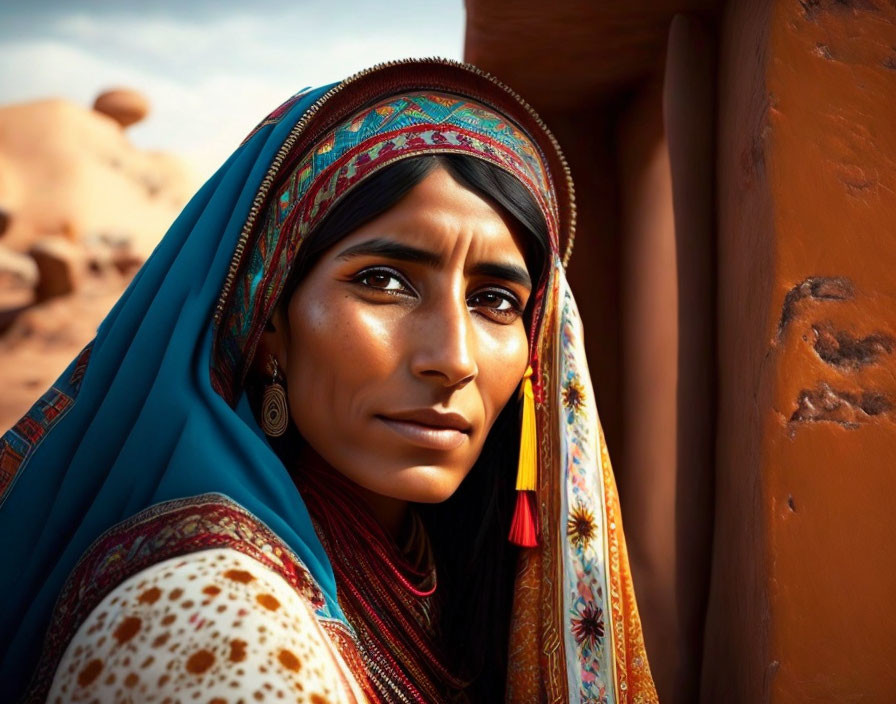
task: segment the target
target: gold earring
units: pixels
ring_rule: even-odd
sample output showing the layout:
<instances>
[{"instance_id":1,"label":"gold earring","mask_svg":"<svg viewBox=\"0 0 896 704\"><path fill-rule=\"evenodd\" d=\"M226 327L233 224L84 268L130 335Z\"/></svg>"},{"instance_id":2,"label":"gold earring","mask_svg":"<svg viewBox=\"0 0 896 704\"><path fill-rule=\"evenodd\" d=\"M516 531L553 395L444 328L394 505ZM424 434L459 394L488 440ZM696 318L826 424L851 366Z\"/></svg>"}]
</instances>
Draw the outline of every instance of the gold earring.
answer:
<instances>
[{"instance_id":1,"label":"gold earring","mask_svg":"<svg viewBox=\"0 0 896 704\"><path fill-rule=\"evenodd\" d=\"M279 372L276 358L271 356L269 361L272 377L271 381L265 388L262 404L262 416L261 423L263 431L270 437L280 437L287 431L289 418L285 388L279 378Z\"/></svg>"}]
</instances>

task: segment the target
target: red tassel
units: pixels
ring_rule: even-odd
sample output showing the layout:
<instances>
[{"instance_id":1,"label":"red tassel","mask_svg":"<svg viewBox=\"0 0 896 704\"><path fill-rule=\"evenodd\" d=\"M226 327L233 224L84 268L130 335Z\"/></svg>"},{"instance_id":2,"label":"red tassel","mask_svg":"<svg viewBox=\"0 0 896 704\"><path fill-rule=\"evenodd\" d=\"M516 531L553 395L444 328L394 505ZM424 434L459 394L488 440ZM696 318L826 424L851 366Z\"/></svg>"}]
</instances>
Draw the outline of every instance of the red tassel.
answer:
<instances>
[{"instance_id":1,"label":"red tassel","mask_svg":"<svg viewBox=\"0 0 896 704\"><path fill-rule=\"evenodd\" d=\"M522 547L535 547L538 545L532 498L532 492L526 491L518 491L516 505L509 536L509 541Z\"/></svg>"}]
</instances>

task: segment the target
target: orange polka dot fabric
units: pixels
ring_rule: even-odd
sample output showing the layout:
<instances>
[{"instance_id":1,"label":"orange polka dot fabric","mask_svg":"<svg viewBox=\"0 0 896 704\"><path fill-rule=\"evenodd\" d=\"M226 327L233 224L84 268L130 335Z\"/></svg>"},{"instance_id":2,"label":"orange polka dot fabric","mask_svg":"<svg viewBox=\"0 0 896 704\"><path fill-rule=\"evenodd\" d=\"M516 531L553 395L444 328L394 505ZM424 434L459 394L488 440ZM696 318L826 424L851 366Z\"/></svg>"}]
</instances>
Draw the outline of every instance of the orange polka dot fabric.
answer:
<instances>
[{"instance_id":1,"label":"orange polka dot fabric","mask_svg":"<svg viewBox=\"0 0 896 704\"><path fill-rule=\"evenodd\" d=\"M211 549L167 560L134 575L109 593L78 629L58 666L47 701L56 704L67 702L197 702L223 704L242 702L284 702L317 704L366 701L354 678L309 606L283 578L255 560L233 549Z\"/></svg>"}]
</instances>

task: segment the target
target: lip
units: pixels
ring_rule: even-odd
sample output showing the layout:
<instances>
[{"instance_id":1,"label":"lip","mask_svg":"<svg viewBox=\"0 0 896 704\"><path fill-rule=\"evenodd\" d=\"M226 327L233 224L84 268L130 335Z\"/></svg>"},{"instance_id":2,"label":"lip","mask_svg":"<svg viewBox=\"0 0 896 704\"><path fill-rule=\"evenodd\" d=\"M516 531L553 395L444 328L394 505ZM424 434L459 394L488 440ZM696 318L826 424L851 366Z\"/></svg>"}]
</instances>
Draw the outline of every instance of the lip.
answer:
<instances>
[{"instance_id":1,"label":"lip","mask_svg":"<svg viewBox=\"0 0 896 704\"><path fill-rule=\"evenodd\" d=\"M445 451L456 449L467 440L472 429L472 424L462 415L451 412L446 413L427 408L380 415L376 417L393 431L411 443L420 447Z\"/></svg>"}]
</instances>

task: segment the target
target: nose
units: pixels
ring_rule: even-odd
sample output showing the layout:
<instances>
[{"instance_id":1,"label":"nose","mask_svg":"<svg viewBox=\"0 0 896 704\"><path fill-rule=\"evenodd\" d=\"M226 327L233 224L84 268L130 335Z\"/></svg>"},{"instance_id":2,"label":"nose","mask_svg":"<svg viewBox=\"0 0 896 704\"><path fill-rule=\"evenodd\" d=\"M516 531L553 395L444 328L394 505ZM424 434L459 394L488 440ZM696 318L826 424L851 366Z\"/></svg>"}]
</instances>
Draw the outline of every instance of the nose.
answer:
<instances>
[{"instance_id":1,"label":"nose","mask_svg":"<svg viewBox=\"0 0 896 704\"><path fill-rule=\"evenodd\" d=\"M411 370L415 376L436 381L446 388L461 388L477 377L478 373L475 332L464 295L444 295L417 312L421 317L415 329L414 350L411 362Z\"/></svg>"}]
</instances>

